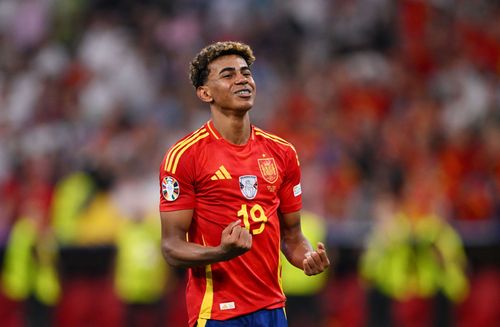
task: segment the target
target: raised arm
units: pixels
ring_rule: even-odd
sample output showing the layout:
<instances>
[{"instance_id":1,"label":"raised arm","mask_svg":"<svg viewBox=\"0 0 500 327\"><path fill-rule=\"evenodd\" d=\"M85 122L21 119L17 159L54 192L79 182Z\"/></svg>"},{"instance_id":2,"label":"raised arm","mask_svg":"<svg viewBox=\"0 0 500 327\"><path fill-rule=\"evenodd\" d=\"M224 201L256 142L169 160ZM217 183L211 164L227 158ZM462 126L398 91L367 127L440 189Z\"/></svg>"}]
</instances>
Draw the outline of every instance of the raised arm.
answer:
<instances>
[{"instance_id":1,"label":"raised arm","mask_svg":"<svg viewBox=\"0 0 500 327\"><path fill-rule=\"evenodd\" d=\"M161 217L162 235L162 252L165 259L171 266L178 267L191 267L200 266L222 261L226 261L238 256L248 251L252 245L252 237L248 230L241 226L241 221L237 220L229 224L221 233L221 243L217 246L204 246L199 244L188 242L186 236L192 220L193 210L181 210L169 212L160 212Z\"/></svg>"},{"instance_id":2,"label":"raised arm","mask_svg":"<svg viewBox=\"0 0 500 327\"><path fill-rule=\"evenodd\" d=\"M281 249L288 261L293 265L303 270L306 275L315 275L320 273L329 267L330 263L323 243L318 242L318 248L314 250L307 239L304 236L301 230L300 217L300 211L284 214L280 214L281 226Z\"/></svg>"}]
</instances>

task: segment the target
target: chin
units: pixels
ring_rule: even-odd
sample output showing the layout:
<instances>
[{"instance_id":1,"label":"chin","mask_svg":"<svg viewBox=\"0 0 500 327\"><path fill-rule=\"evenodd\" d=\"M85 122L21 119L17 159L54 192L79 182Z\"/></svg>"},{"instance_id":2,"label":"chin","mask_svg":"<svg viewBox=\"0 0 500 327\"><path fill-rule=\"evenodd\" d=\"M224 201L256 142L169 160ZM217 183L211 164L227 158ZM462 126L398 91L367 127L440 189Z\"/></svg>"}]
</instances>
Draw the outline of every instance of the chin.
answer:
<instances>
[{"instance_id":1,"label":"chin","mask_svg":"<svg viewBox=\"0 0 500 327\"><path fill-rule=\"evenodd\" d=\"M248 102L240 103L242 102L235 104L234 108L238 110L247 111L251 109L253 107L254 103L253 101L246 101Z\"/></svg>"},{"instance_id":2,"label":"chin","mask_svg":"<svg viewBox=\"0 0 500 327\"><path fill-rule=\"evenodd\" d=\"M237 108L240 111L244 111L244 112L248 111L252 109L253 105L249 105L247 106L241 106Z\"/></svg>"}]
</instances>

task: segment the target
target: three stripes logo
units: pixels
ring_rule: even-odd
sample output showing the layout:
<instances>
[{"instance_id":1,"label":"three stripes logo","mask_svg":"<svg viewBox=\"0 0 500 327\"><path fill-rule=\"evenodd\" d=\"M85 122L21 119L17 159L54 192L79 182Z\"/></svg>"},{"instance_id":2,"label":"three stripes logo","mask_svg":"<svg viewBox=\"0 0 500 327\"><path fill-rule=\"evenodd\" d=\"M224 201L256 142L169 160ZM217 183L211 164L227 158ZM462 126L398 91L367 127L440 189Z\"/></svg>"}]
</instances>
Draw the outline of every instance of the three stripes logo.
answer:
<instances>
[{"instance_id":1,"label":"three stripes logo","mask_svg":"<svg viewBox=\"0 0 500 327\"><path fill-rule=\"evenodd\" d=\"M217 180L232 179L232 177L225 167L222 164L219 168L211 178L211 180Z\"/></svg>"}]
</instances>

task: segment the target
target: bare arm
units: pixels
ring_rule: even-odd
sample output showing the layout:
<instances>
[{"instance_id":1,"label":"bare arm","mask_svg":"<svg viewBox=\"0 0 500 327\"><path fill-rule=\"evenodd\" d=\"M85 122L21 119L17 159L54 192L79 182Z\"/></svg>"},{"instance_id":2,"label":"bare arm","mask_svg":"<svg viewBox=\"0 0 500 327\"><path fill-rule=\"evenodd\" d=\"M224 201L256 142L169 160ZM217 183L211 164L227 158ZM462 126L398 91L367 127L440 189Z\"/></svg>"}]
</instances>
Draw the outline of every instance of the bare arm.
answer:
<instances>
[{"instance_id":1,"label":"bare arm","mask_svg":"<svg viewBox=\"0 0 500 327\"><path fill-rule=\"evenodd\" d=\"M281 223L281 238L282 236L281 247L282 251L289 262L293 265L303 270L306 275L314 275L322 272L331 265L324 246L322 243L318 243L318 249L314 250L307 239L304 236L301 230L300 219L300 212L299 211L280 215Z\"/></svg>"},{"instance_id":2,"label":"bare arm","mask_svg":"<svg viewBox=\"0 0 500 327\"><path fill-rule=\"evenodd\" d=\"M221 232L221 243L217 246L205 246L187 241L186 236L192 220L193 210L178 210L180 211L164 212L160 212L162 231L162 253L168 263L173 266L178 267L192 267L205 265L217 262L229 260L246 252L251 248L252 242L252 238L248 230L241 226L241 222L238 220L231 223Z\"/></svg>"}]
</instances>

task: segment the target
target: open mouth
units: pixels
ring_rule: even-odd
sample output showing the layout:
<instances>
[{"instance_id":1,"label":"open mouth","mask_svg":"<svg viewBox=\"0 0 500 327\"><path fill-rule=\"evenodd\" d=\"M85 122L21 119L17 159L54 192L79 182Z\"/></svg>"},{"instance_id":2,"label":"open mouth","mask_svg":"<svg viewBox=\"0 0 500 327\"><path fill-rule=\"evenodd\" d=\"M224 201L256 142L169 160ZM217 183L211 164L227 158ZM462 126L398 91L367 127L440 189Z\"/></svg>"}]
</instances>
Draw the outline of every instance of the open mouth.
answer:
<instances>
[{"instance_id":1,"label":"open mouth","mask_svg":"<svg viewBox=\"0 0 500 327\"><path fill-rule=\"evenodd\" d=\"M251 90L247 89L244 89L240 90L234 93L237 95L247 97L251 95L252 94Z\"/></svg>"}]
</instances>

